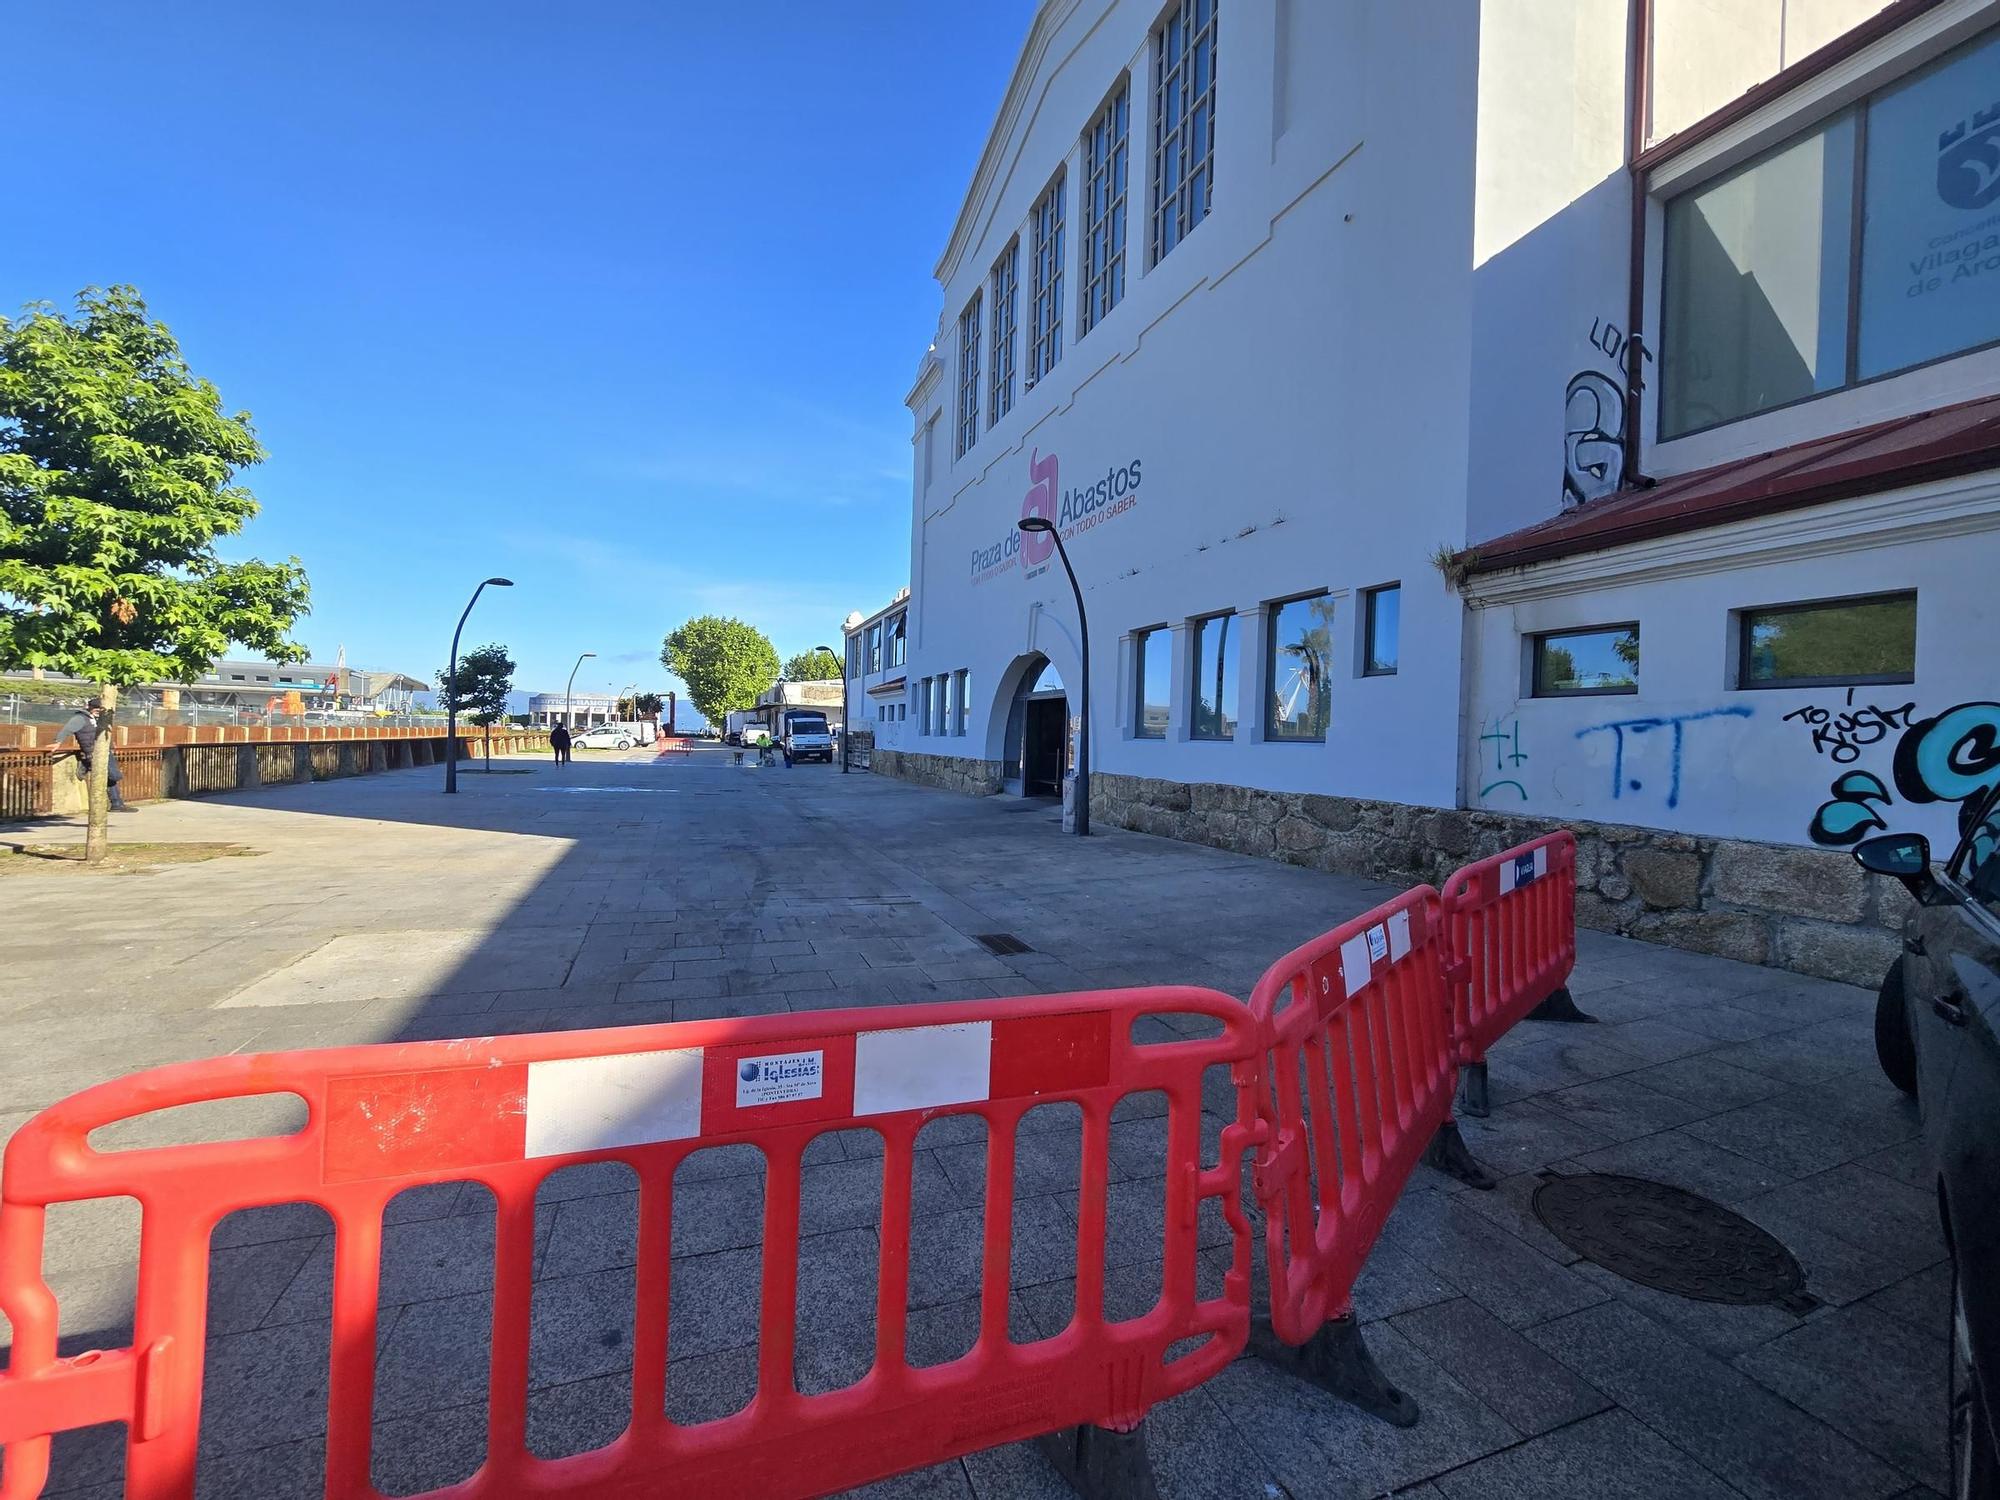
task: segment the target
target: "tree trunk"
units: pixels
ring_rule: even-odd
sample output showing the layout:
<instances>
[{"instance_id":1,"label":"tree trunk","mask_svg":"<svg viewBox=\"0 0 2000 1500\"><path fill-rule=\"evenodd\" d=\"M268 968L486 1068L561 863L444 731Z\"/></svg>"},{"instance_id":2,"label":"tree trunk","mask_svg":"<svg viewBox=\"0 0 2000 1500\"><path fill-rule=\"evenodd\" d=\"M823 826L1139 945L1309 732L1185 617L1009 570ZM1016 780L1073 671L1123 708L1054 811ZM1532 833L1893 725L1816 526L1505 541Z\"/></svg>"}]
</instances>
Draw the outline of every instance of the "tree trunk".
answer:
<instances>
[{"instance_id":1,"label":"tree trunk","mask_svg":"<svg viewBox=\"0 0 2000 1500\"><path fill-rule=\"evenodd\" d=\"M116 701L116 687L106 686L100 690L105 712L101 715L88 774L87 803L86 862L94 864L102 861L108 852L109 770L112 751L112 719Z\"/></svg>"}]
</instances>

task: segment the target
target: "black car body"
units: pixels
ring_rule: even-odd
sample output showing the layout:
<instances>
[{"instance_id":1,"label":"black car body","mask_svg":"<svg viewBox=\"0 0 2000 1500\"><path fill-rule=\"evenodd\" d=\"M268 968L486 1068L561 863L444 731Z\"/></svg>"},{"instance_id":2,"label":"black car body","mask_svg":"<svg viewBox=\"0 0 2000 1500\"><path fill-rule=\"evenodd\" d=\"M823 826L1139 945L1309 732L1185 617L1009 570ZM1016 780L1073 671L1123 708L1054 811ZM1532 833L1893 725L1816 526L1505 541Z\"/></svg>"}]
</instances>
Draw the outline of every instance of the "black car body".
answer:
<instances>
[{"instance_id":1,"label":"black car body","mask_svg":"<svg viewBox=\"0 0 2000 1500\"><path fill-rule=\"evenodd\" d=\"M1954 1270L1952 1428L1954 1484L1957 1497L2000 1497L2000 1240L2000 787L1966 803L1959 843L1941 868L1932 868L1929 843L1917 834L1893 834L1867 840L1854 850L1863 867L1901 879L1918 903L1905 922L1903 957L1884 982L1878 1007L1877 1042L1885 1074L1919 1099L1927 1161Z\"/></svg>"}]
</instances>

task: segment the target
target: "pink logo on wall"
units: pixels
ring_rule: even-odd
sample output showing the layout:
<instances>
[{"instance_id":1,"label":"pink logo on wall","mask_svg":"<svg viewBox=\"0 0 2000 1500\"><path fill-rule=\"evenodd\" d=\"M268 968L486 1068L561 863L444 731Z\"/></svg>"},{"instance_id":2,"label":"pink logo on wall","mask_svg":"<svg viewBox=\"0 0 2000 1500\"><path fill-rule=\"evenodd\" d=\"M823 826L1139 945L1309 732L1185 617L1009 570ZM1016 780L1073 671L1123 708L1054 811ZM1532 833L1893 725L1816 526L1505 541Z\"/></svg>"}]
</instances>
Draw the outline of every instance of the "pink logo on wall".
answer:
<instances>
[{"instance_id":1,"label":"pink logo on wall","mask_svg":"<svg viewBox=\"0 0 2000 1500\"><path fill-rule=\"evenodd\" d=\"M1053 452L1044 459L1036 448L1031 459L1030 470L1031 484L1024 499L1020 518L1041 517L1053 524L1058 520L1058 458ZM1044 532L1021 533L1024 565L1037 569L1047 564L1055 549L1053 534Z\"/></svg>"}]
</instances>

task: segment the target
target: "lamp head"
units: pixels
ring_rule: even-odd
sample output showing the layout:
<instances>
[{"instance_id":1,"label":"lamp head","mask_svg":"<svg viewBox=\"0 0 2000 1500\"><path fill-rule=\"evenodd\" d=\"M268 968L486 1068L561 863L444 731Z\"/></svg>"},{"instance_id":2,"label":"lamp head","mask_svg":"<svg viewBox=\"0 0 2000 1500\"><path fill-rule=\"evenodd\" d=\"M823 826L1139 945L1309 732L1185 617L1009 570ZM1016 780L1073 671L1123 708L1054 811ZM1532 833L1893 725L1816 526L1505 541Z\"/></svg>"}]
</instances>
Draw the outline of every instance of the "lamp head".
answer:
<instances>
[{"instance_id":1,"label":"lamp head","mask_svg":"<svg viewBox=\"0 0 2000 1500\"><path fill-rule=\"evenodd\" d=\"M1054 524L1044 516L1029 516L1021 519L1017 524L1019 530L1025 533L1052 533L1056 530Z\"/></svg>"},{"instance_id":2,"label":"lamp head","mask_svg":"<svg viewBox=\"0 0 2000 1500\"><path fill-rule=\"evenodd\" d=\"M513 580L502 577L491 577L484 581L485 585L507 587L513 586Z\"/></svg>"}]
</instances>

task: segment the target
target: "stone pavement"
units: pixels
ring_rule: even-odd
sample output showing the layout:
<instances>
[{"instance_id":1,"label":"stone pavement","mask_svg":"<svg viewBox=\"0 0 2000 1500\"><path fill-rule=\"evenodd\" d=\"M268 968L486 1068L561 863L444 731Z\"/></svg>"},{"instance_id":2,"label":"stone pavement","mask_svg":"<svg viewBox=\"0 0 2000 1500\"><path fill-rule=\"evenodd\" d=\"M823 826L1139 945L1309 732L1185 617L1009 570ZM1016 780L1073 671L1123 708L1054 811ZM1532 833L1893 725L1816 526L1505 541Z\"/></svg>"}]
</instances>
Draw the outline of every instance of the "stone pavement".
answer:
<instances>
[{"instance_id":1,"label":"stone pavement","mask_svg":"<svg viewBox=\"0 0 2000 1500\"><path fill-rule=\"evenodd\" d=\"M713 750L669 767L634 757L466 775L452 800L426 770L146 807L118 821L120 839L238 841L260 855L112 877L0 876L0 1136L74 1089L145 1066L225 1052L578 1027L1176 981L1243 994L1276 955L1388 894L1386 888L1126 832L1066 840L1047 805L958 797L837 769L743 770ZM1420 1168L1356 1291L1376 1358L1423 1404L1421 1424L1396 1431L1248 1358L1152 1415L1151 1446L1165 1496L1885 1497L1942 1488L1947 1271L1916 1148L1917 1116L1874 1069L1868 991L1584 932L1575 992L1601 1026L1522 1025L1493 1056L1491 1119L1463 1121L1470 1146L1504 1181L1482 1194ZM215 1231L199 1494L272 1500L320 1493L332 1243L321 1211L296 1205L234 1216ZM386 1494L410 1494L467 1476L481 1460L495 1218L485 1188L448 1183L405 1193L386 1216L373 1475ZM584 1451L615 1438L626 1410L637 1202L627 1168L598 1165L556 1173L538 1199L529 1443L545 1456ZM1651 1176L1721 1200L1766 1226L1800 1257L1818 1307L1805 1314L1692 1302L1632 1285L1574 1256L1527 1211L1539 1173L1583 1170ZM668 1412L682 1421L734 1411L752 1393L761 1157L737 1147L691 1156L677 1180ZM861 1375L872 1340L878 1136L825 1136L805 1174L801 1386L831 1390ZM910 1319L913 1362L949 1360L975 1336L983 1147L949 1118L920 1140ZM1011 1323L1022 1340L1055 1333L1069 1317L1077 1169L1074 1111L1044 1106L1022 1134ZM65 1352L122 1341L130 1309L136 1206L106 1200L52 1211L49 1263L65 1308ZM1137 1249L1163 1183L1157 1114L1135 1096L1115 1125L1111 1298L1121 1316L1148 1306L1159 1272ZM1056 1497L1067 1493L1032 1450L997 1449L874 1487L883 1497ZM122 1435L96 1430L61 1439L51 1494L105 1500L119 1493ZM271 1129L283 1113L240 1109L197 1126L167 1114L132 1123L112 1145L182 1140L192 1128ZM972 935L1013 933L1032 951L995 958Z\"/></svg>"}]
</instances>

